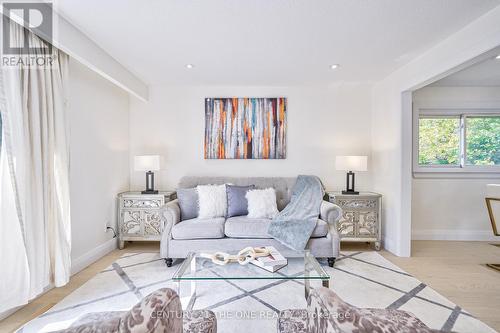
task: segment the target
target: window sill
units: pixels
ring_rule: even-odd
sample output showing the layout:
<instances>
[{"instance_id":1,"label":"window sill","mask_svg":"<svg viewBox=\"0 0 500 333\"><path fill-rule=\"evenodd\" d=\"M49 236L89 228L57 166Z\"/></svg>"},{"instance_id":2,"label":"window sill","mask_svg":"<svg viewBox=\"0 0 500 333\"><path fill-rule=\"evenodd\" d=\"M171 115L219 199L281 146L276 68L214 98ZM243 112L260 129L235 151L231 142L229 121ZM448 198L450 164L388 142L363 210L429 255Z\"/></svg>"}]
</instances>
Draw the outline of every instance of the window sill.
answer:
<instances>
[{"instance_id":1,"label":"window sill","mask_svg":"<svg viewBox=\"0 0 500 333\"><path fill-rule=\"evenodd\" d=\"M500 179L500 169L488 170L466 170L462 169L448 168L450 169L428 170L421 170L413 172L413 178L422 179L451 179L455 178L464 179Z\"/></svg>"}]
</instances>

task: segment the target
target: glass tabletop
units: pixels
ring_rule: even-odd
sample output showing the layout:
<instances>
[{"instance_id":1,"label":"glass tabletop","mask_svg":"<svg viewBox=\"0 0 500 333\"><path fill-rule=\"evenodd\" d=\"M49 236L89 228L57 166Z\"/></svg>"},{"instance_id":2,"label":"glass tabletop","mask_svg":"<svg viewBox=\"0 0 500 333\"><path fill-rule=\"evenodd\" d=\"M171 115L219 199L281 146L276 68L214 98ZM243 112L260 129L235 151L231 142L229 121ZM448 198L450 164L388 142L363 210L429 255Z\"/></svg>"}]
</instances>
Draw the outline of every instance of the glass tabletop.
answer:
<instances>
[{"instance_id":1,"label":"glass tabletop","mask_svg":"<svg viewBox=\"0 0 500 333\"><path fill-rule=\"evenodd\" d=\"M265 279L296 279L319 280L329 280L330 277L316 259L309 251L304 251L302 256L294 258L287 258L288 264L275 272L270 272L258 266L249 263L244 265L234 262L223 265L219 265L214 263L209 259L200 256L201 253L208 253L204 251L199 251L195 252L190 252L184 261L179 267L172 277L173 281L218 280L242 280Z\"/></svg>"}]
</instances>

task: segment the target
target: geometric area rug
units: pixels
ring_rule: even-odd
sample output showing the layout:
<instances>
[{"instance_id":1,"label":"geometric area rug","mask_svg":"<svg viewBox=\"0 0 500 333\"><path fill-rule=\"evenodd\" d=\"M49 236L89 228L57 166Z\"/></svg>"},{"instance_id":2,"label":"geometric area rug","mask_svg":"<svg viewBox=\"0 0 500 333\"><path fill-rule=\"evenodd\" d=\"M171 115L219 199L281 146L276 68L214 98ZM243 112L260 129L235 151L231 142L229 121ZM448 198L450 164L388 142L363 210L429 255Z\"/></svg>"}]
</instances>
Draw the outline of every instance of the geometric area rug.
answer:
<instances>
[{"instance_id":1,"label":"geometric area rug","mask_svg":"<svg viewBox=\"0 0 500 333\"><path fill-rule=\"evenodd\" d=\"M496 332L494 330L423 283L402 270L374 251L368 252L343 252L332 269L324 261L319 261L331 277L330 286L343 300L355 306L363 307L401 309L412 313L431 328L459 332ZM127 310L145 296L157 289L164 287L174 287L171 277L182 260L177 260L169 269L157 253L138 253L125 255L70 294L45 313L31 321L17 332L21 333L48 332L68 327L80 316L91 312ZM218 332L276 332L277 314L280 310L292 308L305 308L304 287L299 280L231 280L202 282L197 283L197 297L194 308L198 309L203 308L210 309L216 313ZM313 280L311 287L319 286L321 282Z\"/></svg>"}]
</instances>

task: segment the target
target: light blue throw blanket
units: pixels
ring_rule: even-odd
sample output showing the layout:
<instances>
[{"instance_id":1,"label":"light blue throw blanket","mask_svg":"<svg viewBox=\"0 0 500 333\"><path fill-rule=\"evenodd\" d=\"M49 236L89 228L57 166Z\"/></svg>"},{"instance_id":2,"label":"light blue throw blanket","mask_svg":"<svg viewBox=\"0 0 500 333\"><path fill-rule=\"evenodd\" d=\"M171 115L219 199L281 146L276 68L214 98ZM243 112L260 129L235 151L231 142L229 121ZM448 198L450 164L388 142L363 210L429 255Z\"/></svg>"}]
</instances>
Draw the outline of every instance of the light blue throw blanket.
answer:
<instances>
[{"instance_id":1,"label":"light blue throw blanket","mask_svg":"<svg viewBox=\"0 0 500 333\"><path fill-rule=\"evenodd\" d=\"M270 225L268 230L268 234L286 246L294 250L304 250L311 235L317 223L324 194L323 186L319 178L315 176L303 175L299 175L293 188L290 202L273 220Z\"/></svg>"}]
</instances>

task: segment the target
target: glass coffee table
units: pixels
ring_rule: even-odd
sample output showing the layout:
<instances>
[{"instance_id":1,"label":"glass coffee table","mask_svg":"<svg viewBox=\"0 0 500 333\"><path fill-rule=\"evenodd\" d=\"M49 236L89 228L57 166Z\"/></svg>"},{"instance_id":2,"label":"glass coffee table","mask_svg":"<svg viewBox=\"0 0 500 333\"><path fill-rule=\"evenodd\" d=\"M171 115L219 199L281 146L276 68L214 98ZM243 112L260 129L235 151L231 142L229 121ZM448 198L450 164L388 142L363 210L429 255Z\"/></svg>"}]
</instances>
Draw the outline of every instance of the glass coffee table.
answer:
<instances>
[{"instance_id":1,"label":"glass coffee table","mask_svg":"<svg viewBox=\"0 0 500 333\"><path fill-rule=\"evenodd\" d=\"M309 296L311 280L321 280L323 286L328 288L330 277L316 259L309 251L304 251L300 257L292 258L288 258L288 265L273 273L265 270L252 264L242 265L235 263L229 263L225 265L219 265L215 264L209 259L201 257L200 254L206 251L199 251L195 252L190 252L186 258L173 275L172 279L175 284L176 290L180 298L188 297L186 310L191 310L196 300L196 284L199 282L210 283L210 281L235 280L300 280L304 282L305 299ZM186 285L189 290L187 295L183 295Z\"/></svg>"}]
</instances>

